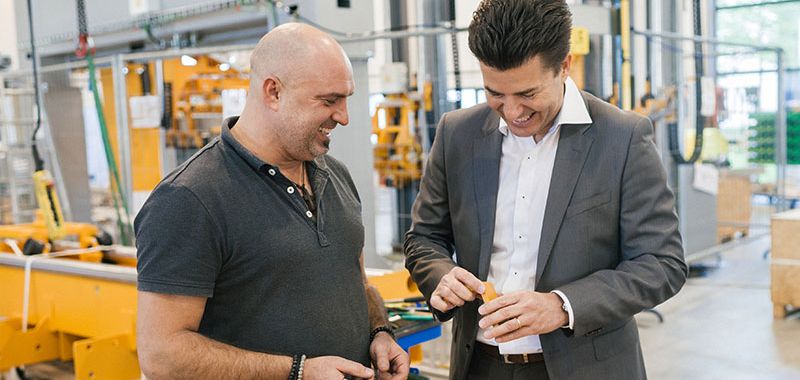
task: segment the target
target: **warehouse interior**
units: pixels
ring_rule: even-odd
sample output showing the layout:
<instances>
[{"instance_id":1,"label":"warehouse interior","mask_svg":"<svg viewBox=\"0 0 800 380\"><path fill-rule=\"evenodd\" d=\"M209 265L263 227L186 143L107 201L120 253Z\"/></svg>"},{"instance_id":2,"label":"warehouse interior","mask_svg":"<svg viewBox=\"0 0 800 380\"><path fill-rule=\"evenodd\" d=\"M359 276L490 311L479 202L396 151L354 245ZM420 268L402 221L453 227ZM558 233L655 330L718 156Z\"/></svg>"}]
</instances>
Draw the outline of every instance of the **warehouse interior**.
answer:
<instances>
[{"instance_id":1,"label":"warehouse interior","mask_svg":"<svg viewBox=\"0 0 800 380\"><path fill-rule=\"evenodd\" d=\"M359 194L364 232L363 254L369 280L387 303L392 325L410 356L412 377L445 380L449 373L452 327L406 301L422 295L404 267L403 242L438 123L445 113L487 102L478 61L468 47L467 28L480 0L74 0L0 0L0 379L142 379L136 347L136 253L133 220L160 180L219 136L225 118L242 113L250 81L250 53L262 35L287 22L307 23L331 35L342 45L352 65L355 92L347 100L350 124L333 132L330 153L348 168ZM635 316L649 379L800 379L800 178L800 3L796 0L567 0L572 16L570 76L579 88L620 108L650 118L669 187L673 190L689 280L675 297Z\"/></svg>"}]
</instances>

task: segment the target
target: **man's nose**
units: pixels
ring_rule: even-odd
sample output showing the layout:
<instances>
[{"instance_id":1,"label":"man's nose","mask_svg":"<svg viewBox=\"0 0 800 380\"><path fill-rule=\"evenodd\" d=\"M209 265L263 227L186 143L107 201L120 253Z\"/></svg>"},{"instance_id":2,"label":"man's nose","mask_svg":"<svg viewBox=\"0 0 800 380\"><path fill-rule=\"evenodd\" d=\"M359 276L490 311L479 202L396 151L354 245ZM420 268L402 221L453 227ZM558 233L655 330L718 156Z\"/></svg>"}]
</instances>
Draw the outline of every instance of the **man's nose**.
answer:
<instances>
[{"instance_id":1,"label":"man's nose","mask_svg":"<svg viewBox=\"0 0 800 380\"><path fill-rule=\"evenodd\" d=\"M347 125L349 122L349 116L347 106L347 102L343 100L339 103L341 104L336 110L333 115L332 119L341 125Z\"/></svg>"}]
</instances>

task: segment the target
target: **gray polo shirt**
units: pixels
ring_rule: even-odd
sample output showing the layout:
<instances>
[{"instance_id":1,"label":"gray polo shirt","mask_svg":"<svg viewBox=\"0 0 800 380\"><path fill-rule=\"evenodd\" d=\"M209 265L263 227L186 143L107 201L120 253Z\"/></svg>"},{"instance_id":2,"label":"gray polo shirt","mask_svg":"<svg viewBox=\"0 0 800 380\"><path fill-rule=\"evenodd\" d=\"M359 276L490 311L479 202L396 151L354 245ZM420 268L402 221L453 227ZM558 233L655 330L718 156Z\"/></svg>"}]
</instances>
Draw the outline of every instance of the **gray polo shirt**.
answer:
<instances>
[{"instance_id":1,"label":"gray polo shirt","mask_svg":"<svg viewBox=\"0 0 800 380\"><path fill-rule=\"evenodd\" d=\"M248 350L281 354L336 355L369 365L368 345L369 325L365 291L362 283L359 260L364 241L360 202L354 183L343 164L326 154L306 164L317 205L317 216L310 218L304 202L278 168L262 161L235 140L230 131L239 118L230 118L223 123L222 134L162 180L148 199L135 220L138 261L138 289L142 291L208 297L199 332L207 337Z\"/></svg>"}]
</instances>

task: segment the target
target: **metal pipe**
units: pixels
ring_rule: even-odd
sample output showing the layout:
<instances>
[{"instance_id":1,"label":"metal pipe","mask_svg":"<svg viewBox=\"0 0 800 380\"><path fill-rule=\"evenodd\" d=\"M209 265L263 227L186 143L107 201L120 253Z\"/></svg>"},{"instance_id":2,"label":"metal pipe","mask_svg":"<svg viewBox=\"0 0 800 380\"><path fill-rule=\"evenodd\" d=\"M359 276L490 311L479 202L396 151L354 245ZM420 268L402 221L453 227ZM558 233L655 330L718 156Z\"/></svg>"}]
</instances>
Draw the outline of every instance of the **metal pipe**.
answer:
<instances>
[{"instance_id":1,"label":"metal pipe","mask_svg":"<svg viewBox=\"0 0 800 380\"><path fill-rule=\"evenodd\" d=\"M38 72L47 73L59 71L78 69L82 69L87 67L87 63L84 59L79 61L75 61L55 64L40 67ZM9 78L20 77L32 75L32 70L28 69L18 70L8 73L4 73L3 76ZM96 66L108 66L112 64L113 58L112 56L103 57L95 59Z\"/></svg>"},{"instance_id":2,"label":"metal pipe","mask_svg":"<svg viewBox=\"0 0 800 380\"><path fill-rule=\"evenodd\" d=\"M73 260L41 257L32 259L31 268L33 270L55 273L76 275L86 277L135 284L137 283L137 272L135 268L115 265L96 263L90 263ZM31 257L21 257L10 254L4 254L0 253L0 265L12 267L17 267L23 269L27 260L31 260Z\"/></svg>"},{"instance_id":3,"label":"metal pipe","mask_svg":"<svg viewBox=\"0 0 800 380\"><path fill-rule=\"evenodd\" d=\"M706 38L698 36L687 36L676 33L665 32L657 33L646 30L643 31L632 29L630 33L652 37L669 39L699 42L721 45L745 47L753 49L757 51L775 51L780 50L782 48L743 43L726 42L711 38Z\"/></svg>"},{"instance_id":4,"label":"metal pipe","mask_svg":"<svg viewBox=\"0 0 800 380\"><path fill-rule=\"evenodd\" d=\"M786 210L785 188L787 161L787 131L786 108L785 104L786 96L786 90L784 82L784 53L782 49L776 51L777 59L777 81L778 93L776 119L776 167L777 171L776 184L776 190L778 199L777 206L777 211L780 212Z\"/></svg>"},{"instance_id":5,"label":"metal pipe","mask_svg":"<svg viewBox=\"0 0 800 380\"><path fill-rule=\"evenodd\" d=\"M114 97L116 111L117 143L117 152L119 155L119 165L118 169L121 176L120 183L118 184L120 192L127 202L128 206L133 206L133 195L130 140L129 122L128 118L127 91L125 71L126 69L125 61L122 55L115 55L113 61L113 65L112 69L113 75ZM129 220L132 210L123 208L126 213L125 219Z\"/></svg>"},{"instance_id":6,"label":"metal pipe","mask_svg":"<svg viewBox=\"0 0 800 380\"><path fill-rule=\"evenodd\" d=\"M620 89L621 108L625 110L632 110L631 60L630 47L631 42L630 31L632 30L630 22L630 0L620 0L620 34L622 55Z\"/></svg>"},{"instance_id":7,"label":"metal pipe","mask_svg":"<svg viewBox=\"0 0 800 380\"><path fill-rule=\"evenodd\" d=\"M392 31L376 33L371 33L364 35L357 35L340 38L337 38L337 41L342 44L369 41L381 39L399 39L411 37L428 36L435 36L445 34L466 32L468 29L464 28L434 27L436 28L426 28L417 30L401 31Z\"/></svg>"},{"instance_id":8,"label":"metal pipe","mask_svg":"<svg viewBox=\"0 0 800 380\"><path fill-rule=\"evenodd\" d=\"M795 3L800 2L800 0L779 0L775 1L770 1L760 2L749 4L742 4L726 6L719 6L715 8L717 11L724 10L738 9L755 7L768 6L776 5L781 4Z\"/></svg>"},{"instance_id":9,"label":"metal pipe","mask_svg":"<svg viewBox=\"0 0 800 380\"><path fill-rule=\"evenodd\" d=\"M228 52L242 50L252 50L255 46L255 44L241 44L237 45L229 45L205 47L199 47L175 49L125 54L120 55L121 59L125 61L146 61L158 59L178 57L184 55L202 55L214 53Z\"/></svg>"}]
</instances>

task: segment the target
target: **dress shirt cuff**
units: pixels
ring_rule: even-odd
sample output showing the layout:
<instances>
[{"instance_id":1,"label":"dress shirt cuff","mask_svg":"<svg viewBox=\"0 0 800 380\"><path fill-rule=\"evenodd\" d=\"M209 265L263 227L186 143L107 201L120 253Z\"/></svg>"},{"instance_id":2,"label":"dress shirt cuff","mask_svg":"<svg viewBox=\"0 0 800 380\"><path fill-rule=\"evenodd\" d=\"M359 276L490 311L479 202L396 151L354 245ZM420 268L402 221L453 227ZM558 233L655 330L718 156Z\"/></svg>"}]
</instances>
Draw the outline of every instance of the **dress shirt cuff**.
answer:
<instances>
[{"instance_id":1,"label":"dress shirt cuff","mask_svg":"<svg viewBox=\"0 0 800 380\"><path fill-rule=\"evenodd\" d=\"M559 296L562 300L568 314L568 325L561 327L563 328L567 328L571 330L574 329L574 316L572 307L568 299L564 293L559 290L553 290L552 292Z\"/></svg>"}]
</instances>

